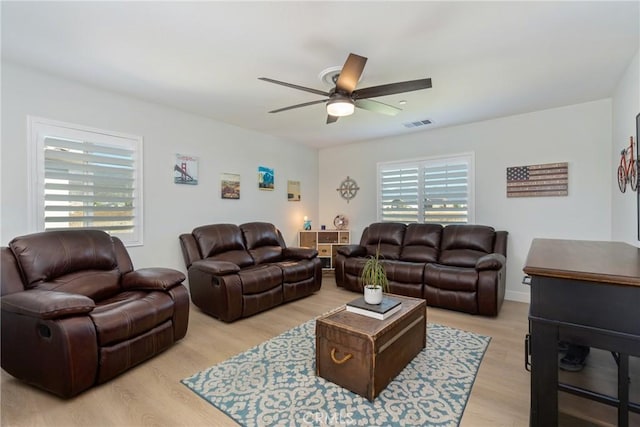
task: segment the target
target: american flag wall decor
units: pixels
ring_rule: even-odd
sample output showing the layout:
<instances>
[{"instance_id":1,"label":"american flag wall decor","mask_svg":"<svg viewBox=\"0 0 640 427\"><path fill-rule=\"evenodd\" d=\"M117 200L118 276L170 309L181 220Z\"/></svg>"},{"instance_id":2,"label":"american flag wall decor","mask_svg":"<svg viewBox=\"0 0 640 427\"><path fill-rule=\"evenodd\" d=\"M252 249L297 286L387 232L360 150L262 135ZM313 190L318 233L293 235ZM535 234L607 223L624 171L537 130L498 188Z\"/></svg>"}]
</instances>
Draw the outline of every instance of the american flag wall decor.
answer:
<instances>
[{"instance_id":1,"label":"american flag wall decor","mask_svg":"<svg viewBox=\"0 0 640 427\"><path fill-rule=\"evenodd\" d=\"M513 167L508 167L506 171L507 185L507 197L531 197L554 196L568 196L568 162L556 163Z\"/></svg>"}]
</instances>

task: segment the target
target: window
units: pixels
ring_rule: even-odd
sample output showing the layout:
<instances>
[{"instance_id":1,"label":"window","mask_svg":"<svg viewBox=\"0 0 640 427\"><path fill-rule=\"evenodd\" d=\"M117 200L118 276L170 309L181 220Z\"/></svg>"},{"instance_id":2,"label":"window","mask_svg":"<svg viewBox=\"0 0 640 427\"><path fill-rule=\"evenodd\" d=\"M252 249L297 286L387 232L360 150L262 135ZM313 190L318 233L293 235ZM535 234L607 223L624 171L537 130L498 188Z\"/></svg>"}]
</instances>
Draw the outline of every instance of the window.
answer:
<instances>
[{"instance_id":1,"label":"window","mask_svg":"<svg viewBox=\"0 0 640 427\"><path fill-rule=\"evenodd\" d=\"M29 117L30 138L31 196L31 223L37 231L91 228L103 230L121 239L127 246L142 245L142 138L37 118Z\"/></svg>"},{"instance_id":2,"label":"window","mask_svg":"<svg viewBox=\"0 0 640 427\"><path fill-rule=\"evenodd\" d=\"M378 163L378 220L385 222L424 223L440 223L444 225L456 223L472 223L474 218L473 201L473 154L466 154L453 157L446 157L397 162Z\"/></svg>"}]
</instances>

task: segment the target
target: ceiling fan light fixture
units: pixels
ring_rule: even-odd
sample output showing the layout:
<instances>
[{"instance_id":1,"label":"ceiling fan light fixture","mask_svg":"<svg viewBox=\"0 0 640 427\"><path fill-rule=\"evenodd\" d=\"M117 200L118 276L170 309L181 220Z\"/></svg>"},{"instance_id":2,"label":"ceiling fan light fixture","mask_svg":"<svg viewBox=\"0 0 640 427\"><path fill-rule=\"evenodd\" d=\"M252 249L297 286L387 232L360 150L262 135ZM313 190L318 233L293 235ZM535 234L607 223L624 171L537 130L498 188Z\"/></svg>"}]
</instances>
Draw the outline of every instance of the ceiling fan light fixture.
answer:
<instances>
[{"instance_id":1,"label":"ceiling fan light fixture","mask_svg":"<svg viewBox=\"0 0 640 427\"><path fill-rule=\"evenodd\" d=\"M391 95L431 88L432 84L430 78L426 78L408 81L404 81L357 89L357 85L362 77L367 58L356 54L350 53L342 67L333 67L323 70L319 76L322 81L332 87L329 91L324 91L263 77L258 79L322 96L324 99L302 103L270 111L268 113L276 113L326 102L326 109L327 113L326 124L334 123L341 117L350 115L354 113L355 107L391 116L397 115L403 109L376 101L371 98Z\"/></svg>"},{"instance_id":2,"label":"ceiling fan light fixture","mask_svg":"<svg viewBox=\"0 0 640 427\"><path fill-rule=\"evenodd\" d=\"M326 107L327 113L331 116L340 117L347 116L353 114L355 109L355 105L353 101L349 98L345 97L337 97L328 101Z\"/></svg>"}]
</instances>

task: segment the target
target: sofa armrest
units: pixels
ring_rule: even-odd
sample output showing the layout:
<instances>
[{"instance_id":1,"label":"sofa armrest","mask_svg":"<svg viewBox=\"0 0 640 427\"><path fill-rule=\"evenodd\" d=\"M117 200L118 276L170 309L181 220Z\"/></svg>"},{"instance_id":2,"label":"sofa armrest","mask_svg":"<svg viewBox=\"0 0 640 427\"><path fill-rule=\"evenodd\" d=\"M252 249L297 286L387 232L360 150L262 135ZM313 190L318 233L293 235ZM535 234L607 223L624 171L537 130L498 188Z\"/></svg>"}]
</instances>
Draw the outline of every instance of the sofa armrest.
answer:
<instances>
[{"instance_id":1,"label":"sofa armrest","mask_svg":"<svg viewBox=\"0 0 640 427\"><path fill-rule=\"evenodd\" d=\"M90 312L95 308L95 304L92 299L83 295L54 291L32 289L27 291L19 292L2 296L1 303L1 307L3 311L19 314L41 319L55 319L73 315L86 314Z\"/></svg>"},{"instance_id":2,"label":"sofa armrest","mask_svg":"<svg viewBox=\"0 0 640 427\"><path fill-rule=\"evenodd\" d=\"M476 271L489 270L500 270L506 263L506 258L501 254L496 253L492 253L483 256L477 260L475 267Z\"/></svg>"},{"instance_id":3,"label":"sofa armrest","mask_svg":"<svg viewBox=\"0 0 640 427\"><path fill-rule=\"evenodd\" d=\"M123 290L167 290L181 283L185 280L185 275L181 272L173 269L165 268L143 268L128 273L123 276L122 283Z\"/></svg>"},{"instance_id":4,"label":"sofa armrest","mask_svg":"<svg viewBox=\"0 0 640 427\"><path fill-rule=\"evenodd\" d=\"M181 234L179 238L184 261L187 269L195 262L202 259L202 256L198 247L198 244L193 234Z\"/></svg>"},{"instance_id":5,"label":"sofa armrest","mask_svg":"<svg viewBox=\"0 0 640 427\"><path fill-rule=\"evenodd\" d=\"M367 255L367 251L365 247L360 245L347 245L338 247L337 251L338 253L347 257L354 257L365 256Z\"/></svg>"},{"instance_id":6,"label":"sofa armrest","mask_svg":"<svg viewBox=\"0 0 640 427\"><path fill-rule=\"evenodd\" d=\"M193 263L190 268L199 270L210 274L219 276L236 273L240 271L240 267L236 264L226 261L218 261L205 259Z\"/></svg>"},{"instance_id":7,"label":"sofa armrest","mask_svg":"<svg viewBox=\"0 0 640 427\"><path fill-rule=\"evenodd\" d=\"M283 259L292 259L296 260L311 259L316 258L318 254L317 250L312 248L294 247L288 247L283 249L282 253Z\"/></svg>"}]
</instances>

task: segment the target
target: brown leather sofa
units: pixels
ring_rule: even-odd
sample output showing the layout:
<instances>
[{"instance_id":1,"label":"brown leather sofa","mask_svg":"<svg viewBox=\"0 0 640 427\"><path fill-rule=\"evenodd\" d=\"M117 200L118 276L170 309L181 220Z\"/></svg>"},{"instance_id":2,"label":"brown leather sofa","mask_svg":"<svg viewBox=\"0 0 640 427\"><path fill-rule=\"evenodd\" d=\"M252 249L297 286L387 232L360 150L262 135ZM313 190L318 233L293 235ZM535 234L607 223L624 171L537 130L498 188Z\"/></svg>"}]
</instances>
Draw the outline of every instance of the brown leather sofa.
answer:
<instances>
[{"instance_id":1,"label":"brown leather sofa","mask_svg":"<svg viewBox=\"0 0 640 427\"><path fill-rule=\"evenodd\" d=\"M262 222L251 222L239 226L232 224L215 224L198 227L188 234L183 234L179 236L186 266L188 270L189 286L192 302L204 312L216 318L229 322L258 313L286 302L310 295L320 289L322 278L321 262L315 249L287 247L280 232L273 224Z\"/></svg>"},{"instance_id":2,"label":"brown leather sofa","mask_svg":"<svg viewBox=\"0 0 640 427\"><path fill-rule=\"evenodd\" d=\"M14 238L7 247L0 248L1 262L1 366L8 373L21 380L63 397L71 397L93 386L104 382L168 348L186 335L189 313L188 290L181 284L185 277L180 271L163 268L147 268L134 271L130 257L121 241L97 229L42 232Z\"/></svg>"},{"instance_id":3,"label":"brown leather sofa","mask_svg":"<svg viewBox=\"0 0 640 427\"><path fill-rule=\"evenodd\" d=\"M338 248L336 258L335 275L337 285L353 291L362 292L361 272L366 257L375 254L379 245L390 286L389 292L403 295L424 298L429 305L470 313L493 316L497 315L504 299L506 272L507 231L495 231L492 227L479 225L449 225L444 227L439 224L374 223L364 229L359 245L349 245Z\"/></svg>"}]
</instances>

